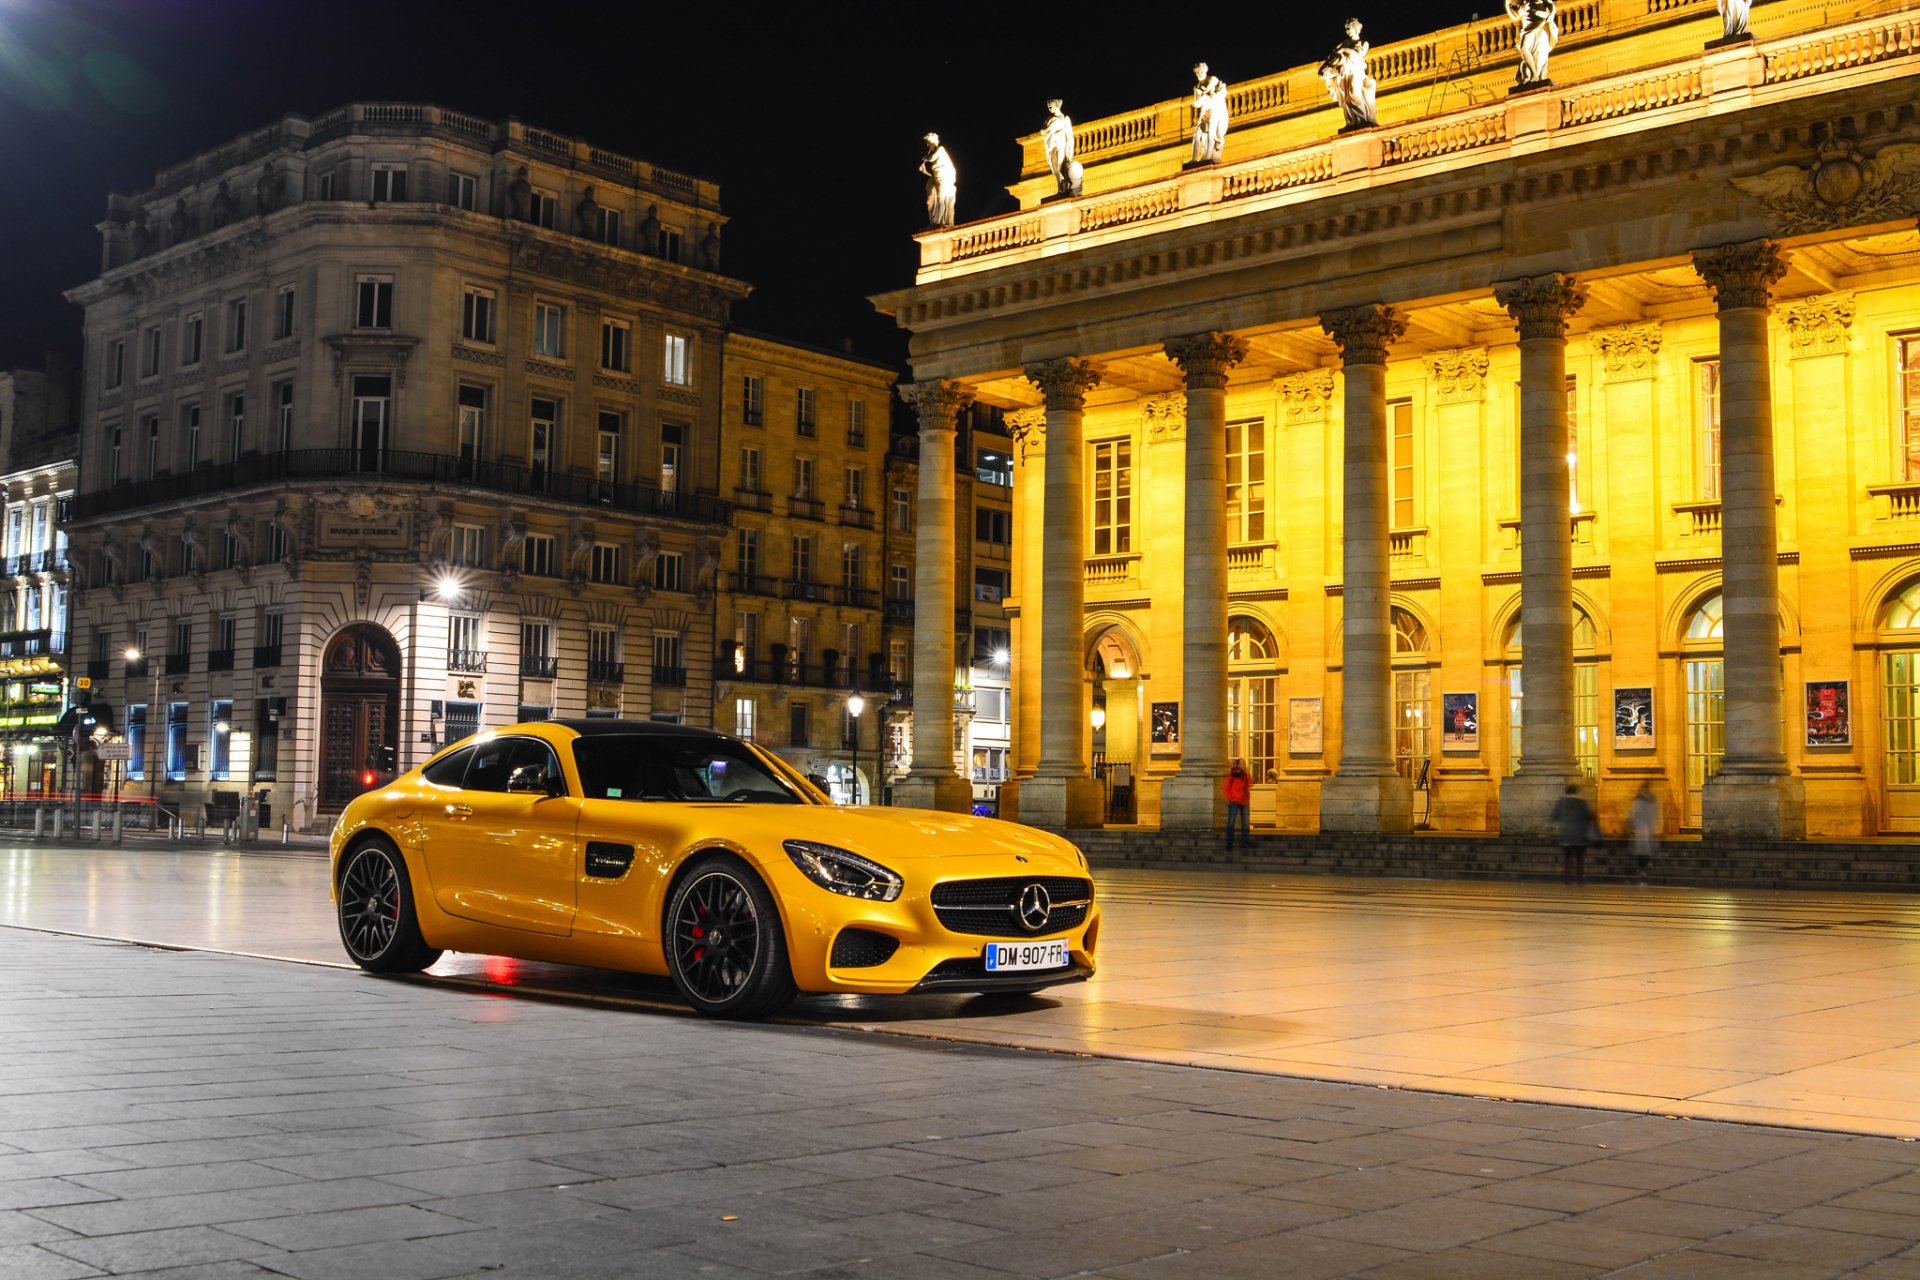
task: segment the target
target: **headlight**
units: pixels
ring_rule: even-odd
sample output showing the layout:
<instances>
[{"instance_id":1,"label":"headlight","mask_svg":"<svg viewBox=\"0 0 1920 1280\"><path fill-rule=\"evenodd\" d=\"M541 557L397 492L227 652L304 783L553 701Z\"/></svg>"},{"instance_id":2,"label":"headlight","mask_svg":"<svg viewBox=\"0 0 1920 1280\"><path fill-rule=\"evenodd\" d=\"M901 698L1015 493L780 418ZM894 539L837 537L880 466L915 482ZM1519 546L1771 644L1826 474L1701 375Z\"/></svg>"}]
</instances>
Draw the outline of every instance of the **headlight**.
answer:
<instances>
[{"instance_id":1,"label":"headlight","mask_svg":"<svg viewBox=\"0 0 1920 1280\"><path fill-rule=\"evenodd\" d=\"M787 840L783 847L793 862L810 880L831 892L868 900L891 901L898 897L903 887L903 878L888 868L844 849L809 841Z\"/></svg>"}]
</instances>

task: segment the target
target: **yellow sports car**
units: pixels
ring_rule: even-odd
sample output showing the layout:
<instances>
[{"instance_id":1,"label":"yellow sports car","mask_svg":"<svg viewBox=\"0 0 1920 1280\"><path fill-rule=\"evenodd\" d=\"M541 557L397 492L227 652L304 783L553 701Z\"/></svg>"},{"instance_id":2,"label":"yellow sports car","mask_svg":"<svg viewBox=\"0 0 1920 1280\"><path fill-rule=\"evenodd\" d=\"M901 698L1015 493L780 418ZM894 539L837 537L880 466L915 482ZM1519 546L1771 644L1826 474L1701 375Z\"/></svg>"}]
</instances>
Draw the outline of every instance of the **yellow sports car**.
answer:
<instances>
[{"instance_id":1,"label":"yellow sports car","mask_svg":"<svg viewBox=\"0 0 1920 1280\"><path fill-rule=\"evenodd\" d=\"M419 971L451 949L669 975L683 997L703 1015L750 1019L770 1014L799 992L1030 991L1091 976L1100 920L1084 855L1066 840L1015 824L923 810L837 807L780 759L722 733L663 724L594 719L525 724L468 738L350 803L331 836L332 886L344 948L360 967L382 973Z\"/></svg>"}]
</instances>

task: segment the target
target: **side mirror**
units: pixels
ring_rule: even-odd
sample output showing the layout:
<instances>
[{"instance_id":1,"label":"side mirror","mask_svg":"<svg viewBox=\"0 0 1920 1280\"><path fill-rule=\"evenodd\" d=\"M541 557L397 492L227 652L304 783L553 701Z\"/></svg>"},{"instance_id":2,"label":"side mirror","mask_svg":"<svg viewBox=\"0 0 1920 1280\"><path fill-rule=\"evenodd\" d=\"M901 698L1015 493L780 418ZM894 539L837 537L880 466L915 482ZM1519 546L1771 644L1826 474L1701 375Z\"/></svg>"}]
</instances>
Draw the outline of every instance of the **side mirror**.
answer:
<instances>
[{"instance_id":1,"label":"side mirror","mask_svg":"<svg viewBox=\"0 0 1920 1280\"><path fill-rule=\"evenodd\" d=\"M536 764L528 764L515 768L509 778L507 788L508 793L530 793L545 796L558 795L558 779L550 784L545 766Z\"/></svg>"}]
</instances>

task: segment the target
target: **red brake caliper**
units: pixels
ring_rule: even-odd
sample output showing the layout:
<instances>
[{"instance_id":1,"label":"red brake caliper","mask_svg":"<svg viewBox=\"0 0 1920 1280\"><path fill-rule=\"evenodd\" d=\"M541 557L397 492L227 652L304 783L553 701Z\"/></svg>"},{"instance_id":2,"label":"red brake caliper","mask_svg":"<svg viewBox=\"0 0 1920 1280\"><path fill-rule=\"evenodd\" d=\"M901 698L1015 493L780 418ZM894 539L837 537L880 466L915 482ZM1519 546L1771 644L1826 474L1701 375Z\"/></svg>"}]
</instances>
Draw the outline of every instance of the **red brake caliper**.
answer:
<instances>
[{"instance_id":1,"label":"red brake caliper","mask_svg":"<svg viewBox=\"0 0 1920 1280\"><path fill-rule=\"evenodd\" d=\"M691 934L696 940L704 938L706 930L702 924L696 922L691 927ZM695 947L692 959L698 963L704 956L704 946ZM704 906L696 905L696 914L703 917L707 912Z\"/></svg>"}]
</instances>

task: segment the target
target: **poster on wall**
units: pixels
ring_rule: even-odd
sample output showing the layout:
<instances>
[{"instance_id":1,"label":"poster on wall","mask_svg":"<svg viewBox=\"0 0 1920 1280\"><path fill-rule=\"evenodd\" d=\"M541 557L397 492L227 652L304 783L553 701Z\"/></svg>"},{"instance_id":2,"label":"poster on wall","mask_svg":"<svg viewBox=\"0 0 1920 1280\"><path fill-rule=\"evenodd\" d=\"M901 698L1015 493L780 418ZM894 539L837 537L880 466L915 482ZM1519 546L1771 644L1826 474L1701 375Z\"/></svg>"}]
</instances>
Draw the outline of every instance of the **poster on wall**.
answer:
<instances>
[{"instance_id":1,"label":"poster on wall","mask_svg":"<svg viewBox=\"0 0 1920 1280\"><path fill-rule=\"evenodd\" d=\"M1442 749L1478 749L1478 698L1476 692L1442 694Z\"/></svg>"},{"instance_id":2,"label":"poster on wall","mask_svg":"<svg viewBox=\"0 0 1920 1280\"><path fill-rule=\"evenodd\" d=\"M1655 745L1653 717L1652 691L1650 687L1616 687L1614 691L1614 745L1616 749L1652 749Z\"/></svg>"},{"instance_id":3,"label":"poster on wall","mask_svg":"<svg viewBox=\"0 0 1920 1280\"><path fill-rule=\"evenodd\" d=\"M1806 730L1805 745L1809 747L1851 746L1851 728L1849 694L1849 681L1806 681Z\"/></svg>"},{"instance_id":4,"label":"poster on wall","mask_svg":"<svg viewBox=\"0 0 1920 1280\"><path fill-rule=\"evenodd\" d=\"M1313 754L1323 751L1322 722L1322 699L1318 697L1297 697L1289 699L1288 751L1294 754Z\"/></svg>"},{"instance_id":5,"label":"poster on wall","mask_svg":"<svg viewBox=\"0 0 1920 1280\"><path fill-rule=\"evenodd\" d=\"M1150 754L1155 755L1175 755L1180 753L1179 703L1175 702L1156 702L1151 704L1150 733Z\"/></svg>"}]
</instances>

